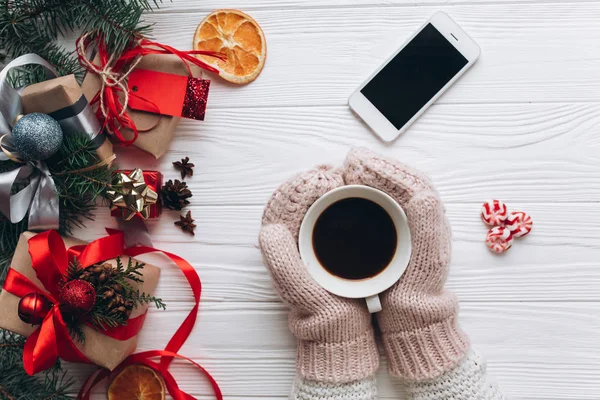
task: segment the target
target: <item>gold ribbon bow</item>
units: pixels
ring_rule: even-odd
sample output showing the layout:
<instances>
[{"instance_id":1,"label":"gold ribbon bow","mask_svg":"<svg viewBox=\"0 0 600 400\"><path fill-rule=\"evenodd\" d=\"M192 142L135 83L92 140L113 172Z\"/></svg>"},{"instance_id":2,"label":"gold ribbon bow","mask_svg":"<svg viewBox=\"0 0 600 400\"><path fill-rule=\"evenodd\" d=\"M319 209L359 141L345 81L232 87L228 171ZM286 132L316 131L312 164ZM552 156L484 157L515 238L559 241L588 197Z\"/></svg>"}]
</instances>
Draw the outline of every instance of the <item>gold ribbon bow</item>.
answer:
<instances>
[{"instance_id":1,"label":"gold ribbon bow","mask_svg":"<svg viewBox=\"0 0 600 400\"><path fill-rule=\"evenodd\" d=\"M144 219L148 218L150 214L150 206L156 204L158 200L158 193L151 188L145 182L142 170L138 168L129 173L123 172L118 173L118 183L112 187L115 189L107 191L107 195L111 201L111 210L121 210L122 218L127 221L131 220L134 216L139 215Z\"/></svg>"}]
</instances>

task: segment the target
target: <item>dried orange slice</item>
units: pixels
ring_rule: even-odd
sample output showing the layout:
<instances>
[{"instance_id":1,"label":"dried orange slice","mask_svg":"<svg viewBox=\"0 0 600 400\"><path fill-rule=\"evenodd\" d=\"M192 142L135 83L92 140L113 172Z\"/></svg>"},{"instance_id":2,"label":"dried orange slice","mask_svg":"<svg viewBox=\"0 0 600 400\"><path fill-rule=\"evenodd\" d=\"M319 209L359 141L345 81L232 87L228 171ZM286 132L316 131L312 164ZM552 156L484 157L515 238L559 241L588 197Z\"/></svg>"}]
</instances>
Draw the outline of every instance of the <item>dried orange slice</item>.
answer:
<instances>
[{"instance_id":1,"label":"dried orange slice","mask_svg":"<svg viewBox=\"0 0 600 400\"><path fill-rule=\"evenodd\" d=\"M220 52L227 56L225 61L213 57L198 55L202 60L218 69L221 77L233 83L242 84L248 83L256 79L263 67L266 59L266 41L262 29L252 17L238 10L230 9L219 9L208 15L198 26L194 35L193 46L194 50L200 50Z\"/></svg>"},{"instance_id":2,"label":"dried orange slice","mask_svg":"<svg viewBox=\"0 0 600 400\"><path fill-rule=\"evenodd\" d=\"M165 400L165 390L163 382L160 376L152 369L142 365L132 365L125 368L111 383L108 390L108 400Z\"/></svg>"}]
</instances>

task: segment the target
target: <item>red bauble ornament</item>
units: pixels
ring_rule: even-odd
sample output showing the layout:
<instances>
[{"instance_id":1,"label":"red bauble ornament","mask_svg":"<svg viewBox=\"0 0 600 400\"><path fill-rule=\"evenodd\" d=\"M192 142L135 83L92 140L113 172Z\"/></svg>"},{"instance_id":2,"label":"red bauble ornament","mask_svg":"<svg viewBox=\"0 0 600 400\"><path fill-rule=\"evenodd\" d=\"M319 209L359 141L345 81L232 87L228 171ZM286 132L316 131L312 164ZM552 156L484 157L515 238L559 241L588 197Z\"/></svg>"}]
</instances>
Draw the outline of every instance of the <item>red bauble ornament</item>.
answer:
<instances>
[{"instance_id":1,"label":"red bauble ornament","mask_svg":"<svg viewBox=\"0 0 600 400\"><path fill-rule=\"evenodd\" d=\"M61 305L61 310L66 312L74 316L84 315L92 309L96 301L96 291L92 284L86 281L77 279L66 282L60 289L59 292L59 298Z\"/></svg>"},{"instance_id":2,"label":"red bauble ornament","mask_svg":"<svg viewBox=\"0 0 600 400\"><path fill-rule=\"evenodd\" d=\"M39 293L34 292L26 295L20 299L18 306L18 316L24 323L35 325L41 324L45 317L51 309L52 305L49 299Z\"/></svg>"}]
</instances>

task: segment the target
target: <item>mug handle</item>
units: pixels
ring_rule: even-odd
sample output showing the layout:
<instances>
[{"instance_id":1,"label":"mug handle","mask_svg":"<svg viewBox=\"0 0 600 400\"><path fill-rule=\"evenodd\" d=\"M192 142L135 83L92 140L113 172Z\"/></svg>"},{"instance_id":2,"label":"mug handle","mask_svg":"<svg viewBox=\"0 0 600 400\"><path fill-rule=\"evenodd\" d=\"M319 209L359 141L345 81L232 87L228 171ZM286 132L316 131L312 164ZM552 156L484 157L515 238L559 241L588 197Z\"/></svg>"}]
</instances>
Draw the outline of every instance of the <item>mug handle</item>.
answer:
<instances>
[{"instance_id":1,"label":"mug handle","mask_svg":"<svg viewBox=\"0 0 600 400\"><path fill-rule=\"evenodd\" d=\"M365 299L368 309L369 313L376 313L382 311L382 306L379 297L379 295L374 295L366 298Z\"/></svg>"}]
</instances>

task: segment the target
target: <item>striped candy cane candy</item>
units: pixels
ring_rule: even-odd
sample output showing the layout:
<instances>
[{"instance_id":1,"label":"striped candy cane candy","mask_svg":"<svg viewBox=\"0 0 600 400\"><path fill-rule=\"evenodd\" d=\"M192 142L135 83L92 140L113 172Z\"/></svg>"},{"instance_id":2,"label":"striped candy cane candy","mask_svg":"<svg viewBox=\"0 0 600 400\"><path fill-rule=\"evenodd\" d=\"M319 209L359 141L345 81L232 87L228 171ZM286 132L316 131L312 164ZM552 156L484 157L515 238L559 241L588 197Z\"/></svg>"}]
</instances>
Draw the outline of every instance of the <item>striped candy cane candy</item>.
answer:
<instances>
[{"instance_id":1,"label":"striped candy cane candy","mask_svg":"<svg viewBox=\"0 0 600 400\"><path fill-rule=\"evenodd\" d=\"M507 207L502 201L498 200L490 200L483 203L481 213L481 217L484 223L490 226L502 225L507 218L508 214Z\"/></svg>"},{"instance_id":2,"label":"striped candy cane candy","mask_svg":"<svg viewBox=\"0 0 600 400\"><path fill-rule=\"evenodd\" d=\"M513 236L519 238L529 234L532 229L532 219L527 213L520 211L516 212L511 212L508 216L505 225L511 232Z\"/></svg>"},{"instance_id":3,"label":"striped candy cane candy","mask_svg":"<svg viewBox=\"0 0 600 400\"><path fill-rule=\"evenodd\" d=\"M490 229L487 234L486 243L487 247L492 251L498 253L502 253L508 250L512 245L513 241L513 237L509 229L501 226L497 226Z\"/></svg>"}]
</instances>

